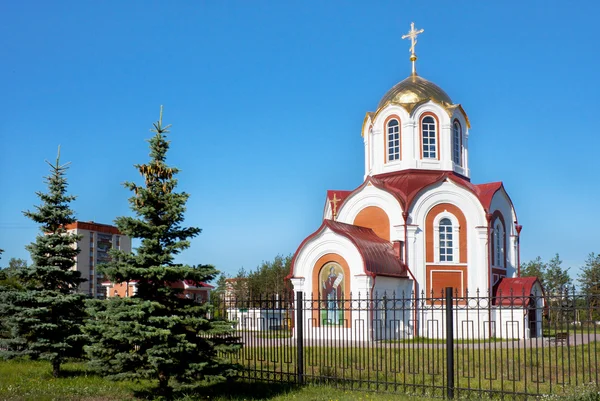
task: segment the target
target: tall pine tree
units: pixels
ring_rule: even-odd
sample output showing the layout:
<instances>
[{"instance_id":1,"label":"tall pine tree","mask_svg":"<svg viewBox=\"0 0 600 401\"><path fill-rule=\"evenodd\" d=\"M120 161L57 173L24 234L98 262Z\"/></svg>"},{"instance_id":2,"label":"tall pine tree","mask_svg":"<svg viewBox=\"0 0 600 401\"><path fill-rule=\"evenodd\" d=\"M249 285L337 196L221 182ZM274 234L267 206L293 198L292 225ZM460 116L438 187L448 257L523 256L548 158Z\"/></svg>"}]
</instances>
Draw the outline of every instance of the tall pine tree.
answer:
<instances>
[{"instance_id":1,"label":"tall pine tree","mask_svg":"<svg viewBox=\"0 0 600 401\"><path fill-rule=\"evenodd\" d=\"M67 357L80 355L84 339L81 328L85 315L85 296L76 292L79 285L84 281L79 272L72 269L79 250L75 245L79 239L78 235L67 232L66 225L75 222L74 214L69 205L76 197L67 195L67 181L65 176L68 164L60 165L60 149L55 163L46 162L50 165L50 174L45 180L48 186L48 193L37 192L42 204L35 207L36 211L25 211L24 215L40 225L41 234L27 248L34 263L30 266L20 266L13 274L18 280L21 288L3 291L0 296L0 316L8 333L7 338L0 340L0 348L4 357L10 358L28 355L37 358L46 359L51 362L54 376L59 376L61 364Z\"/></svg>"},{"instance_id":2,"label":"tall pine tree","mask_svg":"<svg viewBox=\"0 0 600 401\"><path fill-rule=\"evenodd\" d=\"M199 282L211 280L218 272L211 266L189 266L176 263L174 257L190 245L190 239L202 232L199 228L183 226L185 205L189 195L184 192L175 192L178 169L165 164L170 142L166 138L169 126L162 127L162 107L160 117L154 125L154 135L150 140L150 162L135 166L144 179L144 186L129 182L124 185L134 193L129 202L136 217L118 217L115 224L123 234L141 240L141 244L133 254L112 250L112 261L104 265L105 276L117 283L136 281L138 290L133 297L124 299L114 298L95 302L90 309L91 318L86 328L91 338L91 344L87 349L93 367L102 374L113 379L158 379L159 392L168 397L174 385L189 386L201 380L222 380L235 374L235 366L223 356L236 347L235 340L231 335L231 326L224 321L214 322L209 319L209 304L201 304L182 296L181 289L173 288L171 284L184 280Z\"/></svg>"}]
</instances>

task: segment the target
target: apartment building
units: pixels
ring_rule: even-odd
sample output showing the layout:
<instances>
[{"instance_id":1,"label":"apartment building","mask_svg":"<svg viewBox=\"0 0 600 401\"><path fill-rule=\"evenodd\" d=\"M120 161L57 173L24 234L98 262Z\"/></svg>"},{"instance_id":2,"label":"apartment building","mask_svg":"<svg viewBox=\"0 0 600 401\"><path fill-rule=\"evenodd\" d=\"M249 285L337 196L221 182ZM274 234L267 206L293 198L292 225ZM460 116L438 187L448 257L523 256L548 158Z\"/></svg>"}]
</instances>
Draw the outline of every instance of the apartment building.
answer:
<instances>
[{"instance_id":1,"label":"apartment building","mask_svg":"<svg viewBox=\"0 0 600 401\"><path fill-rule=\"evenodd\" d=\"M103 275L97 271L98 266L109 261L110 259L109 251L114 248L122 250L126 252L131 252L131 238L120 233L116 227L110 225L97 223L92 221L84 222L78 221L66 227L68 231L82 236L77 245L81 250L76 259L75 269L81 272L82 278L89 280L79 285L79 291L96 298L102 298L106 297L106 288L102 285L103 279Z\"/></svg>"}]
</instances>

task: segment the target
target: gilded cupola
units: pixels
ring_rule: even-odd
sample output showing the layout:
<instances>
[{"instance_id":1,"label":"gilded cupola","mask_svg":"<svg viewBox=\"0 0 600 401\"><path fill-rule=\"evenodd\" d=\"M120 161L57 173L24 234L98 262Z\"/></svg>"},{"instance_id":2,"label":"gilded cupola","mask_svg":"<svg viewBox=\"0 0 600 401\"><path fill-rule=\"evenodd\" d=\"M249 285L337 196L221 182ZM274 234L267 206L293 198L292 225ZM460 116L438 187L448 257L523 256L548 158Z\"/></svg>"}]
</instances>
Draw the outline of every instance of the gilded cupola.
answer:
<instances>
[{"instance_id":1,"label":"gilded cupola","mask_svg":"<svg viewBox=\"0 0 600 401\"><path fill-rule=\"evenodd\" d=\"M445 91L435 84L419 76L415 73L397 84L386 93L378 104L378 109L389 103L409 105L420 103L424 101L432 100L444 106L448 106L453 104L451 99Z\"/></svg>"}]
</instances>

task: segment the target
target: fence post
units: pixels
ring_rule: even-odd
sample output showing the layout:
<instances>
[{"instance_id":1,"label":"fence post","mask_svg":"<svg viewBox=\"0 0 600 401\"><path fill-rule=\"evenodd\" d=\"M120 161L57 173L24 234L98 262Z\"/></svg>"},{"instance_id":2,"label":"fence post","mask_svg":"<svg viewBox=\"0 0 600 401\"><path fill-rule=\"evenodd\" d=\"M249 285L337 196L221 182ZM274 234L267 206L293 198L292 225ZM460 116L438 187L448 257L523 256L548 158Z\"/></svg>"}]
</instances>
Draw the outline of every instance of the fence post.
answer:
<instances>
[{"instance_id":1,"label":"fence post","mask_svg":"<svg viewBox=\"0 0 600 401\"><path fill-rule=\"evenodd\" d=\"M304 381L304 374L303 351L303 293L300 291L296 291L296 328L297 350L297 381L299 385L302 385Z\"/></svg>"},{"instance_id":2,"label":"fence post","mask_svg":"<svg viewBox=\"0 0 600 401\"><path fill-rule=\"evenodd\" d=\"M447 381L447 399L454 399L454 352L453 311L453 287L445 287L445 298L446 306L445 304L446 318L446 349L447 359L446 363Z\"/></svg>"}]
</instances>

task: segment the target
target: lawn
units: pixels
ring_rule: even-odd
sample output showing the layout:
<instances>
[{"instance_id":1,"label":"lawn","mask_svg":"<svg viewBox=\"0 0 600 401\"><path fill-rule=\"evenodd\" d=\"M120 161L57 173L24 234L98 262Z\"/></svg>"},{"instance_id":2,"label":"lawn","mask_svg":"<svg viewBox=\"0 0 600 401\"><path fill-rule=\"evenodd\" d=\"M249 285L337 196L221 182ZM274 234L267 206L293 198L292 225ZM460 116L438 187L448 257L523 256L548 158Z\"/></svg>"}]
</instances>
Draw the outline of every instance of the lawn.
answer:
<instances>
[{"instance_id":1,"label":"lawn","mask_svg":"<svg viewBox=\"0 0 600 401\"><path fill-rule=\"evenodd\" d=\"M152 383L112 382L90 373L82 362L64 364L64 377L56 379L52 377L50 364L42 361L15 360L13 361L0 361L0 400L34 400L39 401L62 400L107 401L147 399L153 399L150 390ZM398 395L355 392L324 386L309 386L298 388L291 385L237 382L233 384L209 387L197 394L179 394L178 399L183 401L192 400L238 401L247 400L298 401L302 400L373 401L395 400L406 401L421 401L425 399Z\"/></svg>"},{"instance_id":2,"label":"lawn","mask_svg":"<svg viewBox=\"0 0 600 401\"><path fill-rule=\"evenodd\" d=\"M600 375L600 343L594 342L584 345L570 346L566 344L547 343L542 347L525 346L520 341L505 341L483 344L458 345L454 352L456 393L462 397L504 393L507 398L522 394L563 394L586 383L598 383ZM446 348L438 343L416 344L369 343L360 347L304 346L305 381L312 384L340 386L345 389L396 392L403 394L426 395L440 397L444 395L446 380ZM248 380L295 381L297 374L297 357L295 348L287 346L246 346L236 356L236 361L248 368L242 375Z\"/></svg>"},{"instance_id":3,"label":"lawn","mask_svg":"<svg viewBox=\"0 0 600 401\"><path fill-rule=\"evenodd\" d=\"M83 362L72 362L64 365L64 377L56 379L52 377L50 364L42 361L15 360L17 361L0 361L0 400L38 400L42 401L59 400L106 401L154 399L151 390L153 383L112 382L90 373ZM282 401L389 401L393 400L404 401L424 401L431 397L410 397L401 393L395 393L352 391L348 389L336 388L334 384L318 386L310 385L299 388L291 385L272 383L251 383L240 381L233 384L227 384L203 388L195 393L178 393L176 399L182 401L205 400L226 401L259 400ZM578 401L600 401L600 394L596 388L579 386L569 389L570 395L563 397L543 397L543 399ZM486 397L476 396L472 399L480 399Z\"/></svg>"}]
</instances>

